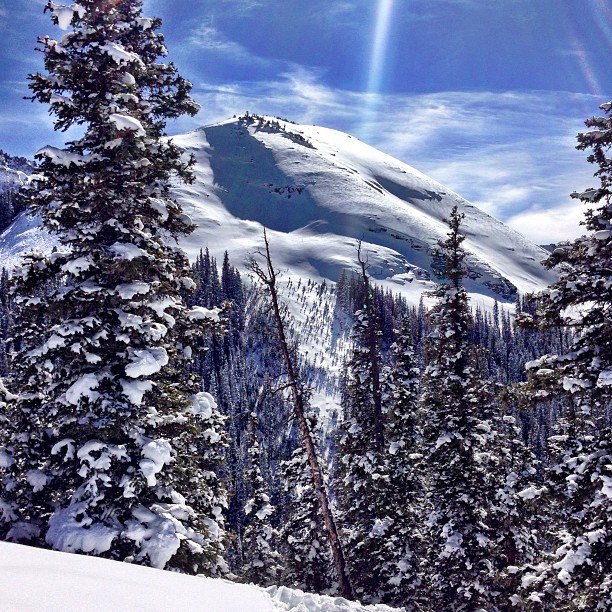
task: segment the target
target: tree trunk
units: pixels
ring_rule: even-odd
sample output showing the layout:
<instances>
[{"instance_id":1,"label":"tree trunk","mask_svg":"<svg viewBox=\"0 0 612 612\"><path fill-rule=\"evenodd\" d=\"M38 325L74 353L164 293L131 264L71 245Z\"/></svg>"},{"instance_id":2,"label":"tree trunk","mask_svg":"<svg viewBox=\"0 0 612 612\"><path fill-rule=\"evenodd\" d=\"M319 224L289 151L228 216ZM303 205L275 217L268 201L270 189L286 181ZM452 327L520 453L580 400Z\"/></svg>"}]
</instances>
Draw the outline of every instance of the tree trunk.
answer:
<instances>
[{"instance_id":1,"label":"tree trunk","mask_svg":"<svg viewBox=\"0 0 612 612\"><path fill-rule=\"evenodd\" d=\"M346 568L346 564L334 518L329 505L329 501L321 469L305 412L303 396L296 371L291 357L283 323L276 286L276 273L272 264L267 235L264 229L265 254L263 253L267 270L263 270L256 261L252 258L249 263L250 268L267 288L271 297L273 312L287 373L288 383L291 390L295 417L298 423L303 444L306 451L311 472L314 486L319 502L329 540L336 574L341 594L344 598L351 599L353 595L352 589Z\"/></svg>"}]
</instances>

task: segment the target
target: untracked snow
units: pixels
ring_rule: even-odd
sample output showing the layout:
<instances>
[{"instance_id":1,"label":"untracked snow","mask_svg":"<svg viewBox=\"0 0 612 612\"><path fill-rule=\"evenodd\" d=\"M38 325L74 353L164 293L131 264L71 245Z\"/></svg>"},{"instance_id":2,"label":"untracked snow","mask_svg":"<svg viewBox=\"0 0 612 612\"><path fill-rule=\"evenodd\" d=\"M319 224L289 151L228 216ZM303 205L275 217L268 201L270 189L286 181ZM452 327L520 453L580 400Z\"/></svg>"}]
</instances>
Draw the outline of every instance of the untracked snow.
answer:
<instances>
[{"instance_id":1,"label":"untracked snow","mask_svg":"<svg viewBox=\"0 0 612 612\"><path fill-rule=\"evenodd\" d=\"M312 595L282 587L273 587L265 590L255 586L232 583L226 580L197 577L92 557L38 549L21 545L0 542L0 611L5 612L68 612L72 611L87 612L126 611L167 612L171 610L196 610L204 612L393 612L392 608L383 605L365 606L339 598Z\"/></svg>"}]
</instances>

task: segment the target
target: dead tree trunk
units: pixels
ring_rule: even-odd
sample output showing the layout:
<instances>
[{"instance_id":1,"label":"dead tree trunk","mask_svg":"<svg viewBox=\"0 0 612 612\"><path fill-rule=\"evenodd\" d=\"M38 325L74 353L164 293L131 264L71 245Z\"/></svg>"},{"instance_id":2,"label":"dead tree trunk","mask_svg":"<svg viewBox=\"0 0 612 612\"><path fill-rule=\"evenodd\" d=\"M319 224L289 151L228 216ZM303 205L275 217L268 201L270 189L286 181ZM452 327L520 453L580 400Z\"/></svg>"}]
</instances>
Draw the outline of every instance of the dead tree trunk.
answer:
<instances>
[{"instance_id":1,"label":"dead tree trunk","mask_svg":"<svg viewBox=\"0 0 612 612\"><path fill-rule=\"evenodd\" d=\"M267 235L264 229L264 238L265 250L262 254L265 260L264 269L254 258L250 258L248 267L254 273L267 289L271 299L273 312L284 362L287 372L288 386L291 390L295 418L298 424L303 444L306 451L313 481L313 485L318 498L331 549L335 571L342 596L348 599L352 598L352 589L348 575L344 556L334 518L329 505L329 501L322 473L306 415L302 388L291 356L282 318L276 284L277 273L274 268L272 263Z\"/></svg>"}]
</instances>

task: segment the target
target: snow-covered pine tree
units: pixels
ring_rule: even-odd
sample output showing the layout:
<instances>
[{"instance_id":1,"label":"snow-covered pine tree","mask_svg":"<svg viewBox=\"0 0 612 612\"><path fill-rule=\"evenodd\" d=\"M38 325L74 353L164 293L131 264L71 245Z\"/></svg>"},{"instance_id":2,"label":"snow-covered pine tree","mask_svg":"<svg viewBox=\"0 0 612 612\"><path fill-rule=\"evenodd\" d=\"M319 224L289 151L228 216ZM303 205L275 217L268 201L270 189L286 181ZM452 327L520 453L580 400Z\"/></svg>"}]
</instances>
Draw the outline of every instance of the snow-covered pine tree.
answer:
<instances>
[{"instance_id":1,"label":"snow-covered pine tree","mask_svg":"<svg viewBox=\"0 0 612 612\"><path fill-rule=\"evenodd\" d=\"M601 105L604 115L590 118L585 123L589 130L578 134L578 150L592 149L586 160L598 166L595 174L601 185L571 195L589 206L584 223L589 233L551 254L545 265L559 270L559 280L540 296L536 321L545 328L559 326L574 330L574 340L562 352L546 355L528 365L533 381L547 381L545 392L562 400L564 429L554 441L559 450L558 462L548 471L548 485L556 502L557 548L523 582L531 588L530 600L560 610L609 610L612 606L612 574L610 570L612 549L612 274L612 102Z\"/></svg>"},{"instance_id":2,"label":"snow-covered pine tree","mask_svg":"<svg viewBox=\"0 0 612 612\"><path fill-rule=\"evenodd\" d=\"M386 478L384 456L384 428L382 406L382 359L380 349L381 334L373 292L366 271L365 262L359 250L359 259L362 269L363 308L355 313L355 321L352 329L353 351L347 365L347 381L343 394L343 420L339 427L337 464L335 470L335 490L338 501L343 546L346 551L348 569L355 595L365 601L380 599L382 567L386 565L387 559L383 534L391 520L383 492Z\"/></svg>"},{"instance_id":3,"label":"snow-covered pine tree","mask_svg":"<svg viewBox=\"0 0 612 612\"><path fill-rule=\"evenodd\" d=\"M11 432L10 416L8 405L18 398L8 391L2 379L0 379L0 494L2 493L2 485L8 481L7 473L9 469L14 463L13 454L14 444L18 440L12 439ZM0 527L3 522L10 522L16 518L15 509L9 500L0 495Z\"/></svg>"},{"instance_id":4,"label":"snow-covered pine tree","mask_svg":"<svg viewBox=\"0 0 612 612\"><path fill-rule=\"evenodd\" d=\"M47 73L31 74L32 100L50 104L57 130L80 126L83 135L62 149L47 146L38 152L40 178L24 197L48 230L57 235L62 247L50 255L32 254L16 277L15 292L19 307L14 360L15 388L20 394L11 411L13 454L0 493L6 509L0 529L3 538L189 572L216 574L223 571L223 507L227 504L214 471L223 445L223 421L211 396L200 392L199 380L187 371L193 337L219 317L217 311L185 307L180 292L194 288L185 254L176 247L176 240L194 228L170 193L170 180L192 181L190 166L174 143L162 139L167 119L198 111L189 93L191 87L173 65L159 61L166 53L158 19L143 18L140 0L83 0L69 7L46 3L53 22L66 32L59 41L46 37L39 39Z\"/></svg>"},{"instance_id":5,"label":"snow-covered pine tree","mask_svg":"<svg viewBox=\"0 0 612 612\"><path fill-rule=\"evenodd\" d=\"M6 268L2 268L0 272L0 376L6 377L8 373L8 350L7 346L12 317L12 306L10 294L10 279Z\"/></svg>"},{"instance_id":6,"label":"snow-covered pine tree","mask_svg":"<svg viewBox=\"0 0 612 612\"><path fill-rule=\"evenodd\" d=\"M498 528L502 523L498 501L499 490L504 482L498 451L499 435L492 422L493 401L491 384L479 377L475 348L469 341L471 327L473 323L463 279L466 273L465 254L460 226L464 216L454 207L449 218L450 231L446 240L439 243L436 258L440 265L438 273L442 280L434 294L438 301L430 313L433 330L429 337L427 351L428 363L421 384L421 408L424 420L423 469L430 515L424 527L424 550L422 555L423 595L433 603L433 609L454 610L498 610L498 563L503 567L505 560L499 542Z\"/></svg>"},{"instance_id":7,"label":"snow-covered pine tree","mask_svg":"<svg viewBox=\"0 0 612 612\"><path fill-rule=\"evenodd\" d=\"M221 276L221 287L223 298L232 304L228 319L228 333L224 335L224 349L227 355L231 352L231 346L243 348L241 346L241 335L244 329L245 325L246 291L241 278L239 271L230 264L229 256L227 251L225 251L222 265Z\"/></svg>"},{"instance_id":8,"label":"snow-covered pine tree","mask_svg":"<svg viewBox=\"0 0 612 612\"><path fill-rule=\"evenodd\" d=\"M275 548L277 536L276 532L271 523L271 517L275 512L275 508L271 503L269 494L261 472L261 451L257 435L257 414L253 412L249 415L248 444L248 467L245 472L246 485L249 489L249 497L245 505L243 522L244 530L241 537L242 557L241 577L246 581L263 586L277 584L280 571L279 562L279 555Z\"/></svg>"},{"instance_id":9,"label":"snow-covered pine tree","mask_svg":"<svg viewBox=\"0 0 612 612\"><path fill-rule=\"evenodd\" d=\"M522 575L520 567L534 561L544 542L539 536L543 526L547 524L547 509L541 506L540 496L545 490L539 477L540 464L532 450L524 441L521 428L513 415L504 413L503 415L490 415L493 424L500 434L496 441L496 450L505 479L498 488L495 506L497 519L495 528L500 557L496 565L500 572L498 584L500 591L499 605L501 610L508 609L510 603L518 609L523 602L519 593Z\"/></svg>"},{"instance_id":10,"label":"snow-covered pine tree","mask_svg":"<svg viewBox=\"0 0 612 612\"><path fill-rule=\"evenodd\" d=\"M379 568L380 591L383 601L396 605L407 605L414 602L420 581L418 564L421 535L420 525L423 515L423 486L420 475L420 465L422 437L418 400L420 372L416 364L410 320L407 315L403 321L402 329L398 330L398 339L392 346L392 366L383 378L383 406L385 410L385 445L383 457L386 477L377 484L387 506L387 520L379 521L373 531L373 538L379 538L385 563Z\"/></svg>"},{"instance_id":11,"label":"snow-covered pine tree","mask_svg":"<svg viewBox=\"0 0 612 612\"><path fill-rule=\"evenodd\" d=\"M299 444L290 458L282 464L285 494L283 523L280 532L281 551L283 555L283 567L281 583L288 586L316 593L332 592L334 581L333 561L331 555L328 535L325 527L320 504L313 486L313 480L307 455L303 447ZM308 414L309 428L314 435L316 429L313 414Z\"/></svg>"}]
</instances>

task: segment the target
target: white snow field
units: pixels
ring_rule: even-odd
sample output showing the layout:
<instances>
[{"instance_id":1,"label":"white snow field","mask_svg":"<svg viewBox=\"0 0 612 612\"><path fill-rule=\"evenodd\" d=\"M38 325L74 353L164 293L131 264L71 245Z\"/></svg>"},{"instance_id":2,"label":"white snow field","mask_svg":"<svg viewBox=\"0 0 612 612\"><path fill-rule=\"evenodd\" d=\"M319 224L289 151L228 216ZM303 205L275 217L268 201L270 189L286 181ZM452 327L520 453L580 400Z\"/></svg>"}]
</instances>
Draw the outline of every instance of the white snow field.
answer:
<instances>
[{"instance_id":1,"label":"white snow field","mask_svg":"<svg viewBox=\"0 0 612 612\"><path fill-rule=\"evenodd\" d=\"M205 127L172 139L197 159L195 184L177 187L176 194L199 229L181 244L193 258L204 245L219 258L225 249L238 267L247 255L261 247L263 226L267 227L277 266L303 278L337 280L342 270L357 270L356 244L360 239L369 261L369 270L377 282L405 295L410 303L417 303L423 291L431 287L431 258L428 250L448 233L447 220L454 204L466 215L463 226L470 276L465 285L477 301L513 301L514 291L529 292L541 289L554 278L540 263L547 255L543 249L415 169L345 133L315 126L298 125L268 117L251 123L235 119Z\"/></svg>"},{"instance_id":2,"label":"white snow field","mask_svg":"<svg viewBox=\"0 0 612 612\"><path fill-rule=\"evenodd\" d=\"M261 588L251 585L236 584L225 580L190 576L92 557L38 549L21 545L0 542L0 612L167 612L171 610L188 612L393 612L392 608L383 605L365 606L339 598L311 595L281 587Z\"/></svg>"},{"instance_id":3,"label":"white snow field","mask_svg":"<svg viewBox=\"0 0 612 612\"><path fill-rule=\"evenodd\" d=\"M463 227L470 275L465 284L474 301L490 307L494 299L512 304L516 293L541 290L555 277L540 265L547 252L440 184L406 164L375 149L347 134L322 127L299 125L266 116L265 121L232 119L172 138L176 143L197 158L195 184L176 186L175 194L199 229L180 243L193 260L205 246L220 261L226 249L234 265L242 269L246 257L261 248L263 228L267 226L276 266L301 279L336 281L343 270L357 270L357 241L362 241L370 272L379 284L404 295L409 302L417 304L424 290L432 289L430 248L449 231L445 222L454 204L466 215ZM37 221L21 215L0 237L0 260L5 267L14 267L22 253L35 249L48 251L54 243ZM63 156L57 163L67 163Z\"/></svg>"}]
</instances>

